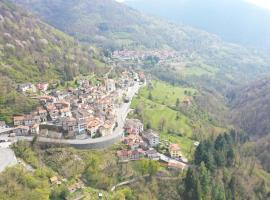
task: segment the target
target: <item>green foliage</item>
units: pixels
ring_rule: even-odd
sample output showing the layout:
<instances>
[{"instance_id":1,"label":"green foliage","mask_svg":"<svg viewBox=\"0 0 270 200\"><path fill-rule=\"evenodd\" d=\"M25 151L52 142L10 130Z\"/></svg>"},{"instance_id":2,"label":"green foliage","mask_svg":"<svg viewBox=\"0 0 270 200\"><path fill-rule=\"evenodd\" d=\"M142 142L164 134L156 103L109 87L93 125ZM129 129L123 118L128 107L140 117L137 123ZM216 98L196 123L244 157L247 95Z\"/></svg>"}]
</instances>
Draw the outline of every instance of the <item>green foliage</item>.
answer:
<instances>
[{"instance_id":1,"label":"green foliage","mask_svg":"<svg viewBox=\"0 0 270 200\"><path fill-rule=\"evenodd\" d=\"M18 141L17 143L13 144L12 148L14 151L16 156L22 159L33 167L36 168L40 166L39 161L37 158L37 154L33 151L28 142L24 141Z\"/></svg>"},{"instance_id":2,"label":"green foliage","mask_svg":"<svg viewBox=\"0 0 270 200\"><path fill-rule=\"evenodd\" d=\"M242 155L236 147L242 144L237 139L239 137L235 131L230 131L232 132L220 135L214 140L210 140L202 141L196 150L194 161L195 165L193 168L189 168L185 176L183 186L180 185L179 188L183 187L183 189L178 192L183 195L184 195L185 199L208 199L233 200L237 199L241 200L250 199L268 199L267 195L269 191L266 186L266 184L269 188L269 183L266 183L266 179L250 173L250 165L253 166L255 171L258 170L252 163L248 163L246 155ZM244 163L241 165L235 165L240 162Z\"/></svg>"},{"instance_id":3,"label":"green foliage","mask_svg":"<svg viewBox=\"0 0 270 200\"><path fill-rule=\"evenodd\" d=\"M208 199L209 193L210 193L211 185L210 186L211 182L211 179L210 174L206 167L205 166L204 162L202 162L199 167L198 170L199 176L199 180L201 185L202 195L202 199Z\"/></svg>"},{"instance_id":4,"label":"green foliage","mask_svg":"<svg viewBox=\"0 0 270 200\"><path fill-rule=\"evenodd\" d=\"M135 195L134 195L132 190L128 187L124 187L126 188L123 188L119 190L113 195L112 199L115 200L122 200L120 199L127 200L134 200L136 199Z\"/></svg>"},{"instance_id":5,"label":"green foliage","mask_svg":"<svg viewBox=\"0 0 270 200\"><path fill-rule=\"evenodd\" d=\"M201 185L196 174L195 176L195 172L196 173L193 169L189 168L187 172L186 176L184 180L185 188L184 195L184 199L189 200L201 200L202 198Z\"/></svg>"},{"instance_id":6,"label":"green foliage","mask_svg":"<svg viewBox=\"0 0 270 200\"><path fill-rule=\"evenodd\" d=\"M137 161L135 166L136 172L137 170L139 174L143 176L145 175L149 175L151 177L156 174L159 168L159 165L157 161L149 160L139 160L141 161Z\"/></svg>"},{"instance_id":7,"label":"green foliage","mask_svg":"<svg viewBox=\"0 0 270 200\"><path fill-rule=\"evenodd\" d=\"M49 189L48 179L47 177L39 176L36 175L26 171L23 168L19 167L8 168L4 173L1 174L0 185L0 199L7 200L23 199L36 200L38 199L43 200L49 200L50 188Z\"/></svg>"},{"instance_id":8,"label":"green foliage","mask_svg":"<svg viewBox=\"0 0 270 200\"><path fill-rule=\"evenodd\" d=\"M4 77L3 78L0 74L0 89L1 87L0 94L0 120L4 120L8 124L12 123L12 119L13 115L17 115L30 112L31 111L38 105L37 101L18 93L14 88L14 82L9 79L10 78Z\"/></svg>"},{"instance_id":9,"label":"green foliage","mask_svg":"<svg viewBox=\"0 0 270 200\"><path fill-rule=\"evenodd\" d=\"M226 134L222 135L219 135L216 139L214 143L210 140L202 141L197 148L195 152L195 157L194 162L197 166L198 165L202 162L204 162L207 168L212 171L216 168L220 167L229 166L233 166L234 164L235 155L234 150L235 141L233 141L232 133L233 134L234 133L232 130L231 134L224 133Z\"/></svg>"},{"instance_id":10,"label":"green foliage","mask_svg":"<svg viewBox=\"0 0 270 200\"><path fill-rule=\"evenodd\" d=\"M55 186L57 187L53 188L50 194L50 200L59 200L66 199L69 193L67 187L65 185L61 185L59 186Z\"/></svg>"},{"instance_id":11,"label":"green foliage","mask_svg":"<svg viewBox=\"0 0 270 200\"><path fill-rule=\"evenodd\" d=\"M218 200L226 200L226 197L223 184L220 182L218 184L214 184L216 185L212 188L212 195L213 199Z\"/></svg>"},{"instance_id":12,"label":"green foliage","mask_svg":"<svg viewBox=\"0 0 270 200\"><path fill-rule=\"evenodd\" d=\"M268 114L269 106L268 102L270 98L269 90L270 88L270 81L268 77L264 79L249 83L239 88L234 89L232 92L228 93L227 98L229 99L231 111L232 121L235 125L241 128L245 131L250 135L253 136L255 135L261 137L267 136L270 131L269 116Z\"/></svg>"},{"instance_id":13,"label":"green foliage","mask_svg":"<svg viewBox=\"0 0 270 200\"><path fill-rule=\"evenodd\" d=\"M176 103L176 107L179 107L180 103L179 97L178 99L177 97Z\"/></svg>"},{"instance_id":14,"label":"green foliage","mask_svg":"<svg viewBox=\"0 0 270 200\"><path fill-rule=\"evenodd\" d=\"M96 54L91 47L79 45L75 40L61 32L47 25L32 15L13 5L8 1L5 0L0 2L0 13L4 20L0 23L0 106L0 119L5 121L11 124L13 115L27 113L37 106L37 102L16 92L17 83L31 82L35 83L43 81L52 82L60 80L66 81L71 80L76 76L80 74L87 74L93 72L97 73L104 72L105 68L104 66L97 67L91 58Z\"/></svg>"},{"instance_id":15,"label":"green foliage","mask_svg":"<svg viewBox=\"0 0 270 200\"><path fill-rule=\"evenodd\" d=\"M146 127L151 124L151 128L159 131L162 139L179 144L183 153L186 157L191 158L194 147L194 139L199 140L216 134L224 130L217 125L214 120L210 120L210 116L197 105L194 99L199 95L198 91L193 88L181 86L176 86L160 81L153 80L147 86L140 89L138 96L133 99L131 107L135 109L134 116L142 120ZM191 99L191 105L187 106L182 103L186 99ZM149 100L149 94L151 94L152 100Z\"/></svg>"},{"instance_id":16,"label":"green foliage","mask_svg":"<svg viewBox=\"0 0 270 200\"><path fill-rule=\"evenodd\" d=\"M61 149L49 149L45 151L43 156L43 160L49 167L63 176L69 179L75 178L81 174L84 170L85 168L85 164L81 157L76 154L76 152L71 149L65 149L67 150Z\"/></svg>"},{"instance_id":17,"label":"green foliage","mask_svg":"<svg viewBox=\"0 0 270 200\"><path fill-rule=\"evenodd\" d=\"M245 147L245 151L246 151L248 155L253 156L254 156L259 160L262 165L263 168L269 173L270 173L270 155L268 149L269 151L270 141L270 136L266 136L259 139L259 140L248 143Z\"/></svg>"},{"instance_id":18,"label":"green foliage","mask_svg":"<svg viewBox=\"0 0 270 200\"><path fill-rule=\"evenodd\" d=\"M151 92L149 92L148 97L149 100L153 100L153 97Z\"/></svg>"}]
</instances>

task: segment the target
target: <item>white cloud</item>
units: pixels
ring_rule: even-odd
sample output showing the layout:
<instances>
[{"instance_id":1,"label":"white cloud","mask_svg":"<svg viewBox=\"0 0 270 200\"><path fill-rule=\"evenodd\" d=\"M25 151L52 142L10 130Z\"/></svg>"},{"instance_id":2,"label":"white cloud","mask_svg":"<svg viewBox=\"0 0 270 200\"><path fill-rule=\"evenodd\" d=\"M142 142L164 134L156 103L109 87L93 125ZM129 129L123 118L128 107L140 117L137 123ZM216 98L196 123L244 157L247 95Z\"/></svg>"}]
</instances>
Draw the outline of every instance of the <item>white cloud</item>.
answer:
<instances>
[{"instance_id":1,"label":"white cloud","mask_svg":"<svg viewBox=\"0 0 270 200\"><path fill-rule=\"evenodd\" d=\"M257 6L265 9L270 10L270 0L245 0L248 2Z\"/></svg>"}]
</instances>

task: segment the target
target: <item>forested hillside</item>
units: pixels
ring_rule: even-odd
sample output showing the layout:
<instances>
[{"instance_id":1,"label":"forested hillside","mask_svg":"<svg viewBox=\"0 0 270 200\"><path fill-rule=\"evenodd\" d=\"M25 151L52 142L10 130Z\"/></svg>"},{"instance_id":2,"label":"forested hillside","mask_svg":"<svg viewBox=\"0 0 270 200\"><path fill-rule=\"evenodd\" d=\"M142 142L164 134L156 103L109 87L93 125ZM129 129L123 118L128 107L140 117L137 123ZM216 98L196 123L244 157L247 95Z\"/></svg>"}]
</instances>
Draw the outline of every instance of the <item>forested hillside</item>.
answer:
<instances>
[{"instance_id":1,"label":"forested hillside","mask_svg":"<svg viewBox=\"0 0 270 200\"><path fill-rule=\"evenodd\" d=\"M0 84L1 88L0 93L0 118L10 122L10 116L15 113L23 113L32 109L36 104L34 101L19 94L15 90L18 83L46 81L52 82L67 81L72 79L79 74L89 73L94 71L103 70L95 65L95 57L96 55L91 47L84 47L80 45L72 38L44 23L32 15L25 11L4 0L0 2Z\"/></svg>"},{"instance_id":2,"label":"forested hillside","mask_svg":"<svg viewBox=\"0 0 270 200\"><path fill-rule=\"evenodd\" d=\"M215 81L217 87L219 86L223 87L237 83L241 83L269 73L270 69L269 63L267 57L260 53L243 48L243 47L223 42L216 36L184 25L178 26L156 18L147 16L122 4L116 2L112 0L43 0L13 0L16 2L33 11L47 22L52 25L84 42L91 43L111 49L160 49L172 49L180 52L183 56L182 61L175 66L175 70L182 73L187 71L187 77L192 77L200 80L200 84L207 84L207 81Z\"/></svg>"},{"instance_id":3,"label":"forested hillside","mask_svg":"<svg viewBox=\"0 0 270 200\"><path fill-rule=\"evenodd\" d=\"M261 167L256 164L255 160L250 157L246 156L246 151L239 147L240 146L245 144L246 139L240 134L234 131L230 131L230 133L221 134L214 141L213 139L202 141L196 150L195 154L194 163L195 164L193 168L189 168L183 181L183 185L179 187L179 191L184 200L214 199L215 200L245 200L247 199L266 200L270 198L269 181L269 175L259 168Z\"/></svg>"},{"instance_id":4,"label":"forested hillside","mask_svg":"<svg viewBox=\"0 0 270 200\"><path fill-rule=\"evenodd\" d=\"M260 136L264 136L270 133L270 123L269 125L270 117L269 113L270 111L270 105L269 107L270 96L269 92L270 88L270 79L264 79L248 84L248 85L235 90L228 94L232 111L232 118L236 125L243 129L247 132L252 136L256 137Z\"/></svg>"},{"instance_id":5,"label":"forested hillside","mask_svg":"<svg viewBox=\"0 0 270 200\"><path fill-rule=\"evenodd\" d=\"M82 47L72 38L42 22L40 20L28 13L19 9L13 5L4 1L0 1L0 27L1 63L1 74L19 82L45 80L52 80L60 77L64 80L69 80L80 73L92 71L95 66L92 59L93 51L90 47Z\"/></svg>"}]
</instances>

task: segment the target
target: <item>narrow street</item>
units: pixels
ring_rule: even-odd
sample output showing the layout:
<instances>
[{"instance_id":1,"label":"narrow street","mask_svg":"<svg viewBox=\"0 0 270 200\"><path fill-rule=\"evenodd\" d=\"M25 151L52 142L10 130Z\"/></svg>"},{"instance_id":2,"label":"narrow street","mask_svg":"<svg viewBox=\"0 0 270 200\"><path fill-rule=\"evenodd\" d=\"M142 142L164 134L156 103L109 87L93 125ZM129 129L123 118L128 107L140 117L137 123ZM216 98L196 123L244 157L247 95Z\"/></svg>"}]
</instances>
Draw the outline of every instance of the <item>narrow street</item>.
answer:
<instances>
[{"instance_id":1,"label":"narrow street","mask_svg":"<svg viewBox=\"0 0 270 200\"><path fill-rule=\"evenodd\" d=\"M131 101L127 103L123 103L123 105L118 109L117 113L117 117L118 127L115 129L114 134L119 134L119 133L123 134L124 130L123 128L124 128L125 121L129 112L132 98L133 98L138 91L140 87L139 83L136 83L133 87L129 88L128 93L127 91L127 96L130 100Z\"/></svg>"}]
</instances>

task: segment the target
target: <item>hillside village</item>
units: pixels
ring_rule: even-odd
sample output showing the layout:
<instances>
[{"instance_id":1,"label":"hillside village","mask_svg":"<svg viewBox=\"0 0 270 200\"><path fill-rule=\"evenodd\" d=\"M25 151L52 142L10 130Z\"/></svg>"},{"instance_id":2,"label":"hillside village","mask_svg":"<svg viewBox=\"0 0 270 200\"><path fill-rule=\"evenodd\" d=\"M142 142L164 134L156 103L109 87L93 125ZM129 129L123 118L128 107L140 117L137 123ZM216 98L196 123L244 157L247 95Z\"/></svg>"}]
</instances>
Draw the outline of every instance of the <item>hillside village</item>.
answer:
<instances>
[{"instance_id":1,"label":"hillside village","mask_svg":"<svg viewBox=\"0 0 270 200\"><path fill-rule=\"evenodd\" d=\"M136 119L127 119L124 127L125 133L125 137L121 140L127 147L127 149L117 151L117 156L120 162L126 162L139 160L145 158L152 160L158 161L160 160L166 163L169 169L178 169L182 170L187 168L187 159L182 155L180 147L176 144L167 142L160 139L159 133L151 129L145 130L143 124L140 120ZM165 151L162 151L161 147L164 147Z\"/></svg>"},{"instance_id":2,"label":"hillside village","mask_svg":"<svg viewBox=\"0 0 270 200\"><path fill-rule=\"evenodd\" d=\"M148 159L158 161L160 160L166 163L169 169L184 169L188 166L186 158L183 157L180 147L176 144L169 143L160 139L159 134L153 130L145 130L144 125L139 119L123 119L123 129L116 130L118 126L120 113L118 109L124 104L130 102L127 92L136 84L143 85L146 81L146 75L142 72L128 71L123 71L118 79L105 78L96 85L91 84L87 78L82 78L76 81L78 86L74 88L70 88L60 90L50 89L49 83L40 83L36 84L28 83L18 85L17 91L31 98L31 95L38 99L41 105L29 114L14 116L13 120L14 122L13 127L6 126L4 122L1 122L1 134L9 134L10 137L32 137L36 135L42 138L61 139L63 142L65 139L78 140L86 140L105 137L116 134L116 132L120 132L125 135L121 139L126 148L117 151L116 154L119 163L123 163L143 159ZM159 147L163 147L162 151Z\"/></svg>"},{"instance_id":3,"label":"hillside village","mask_svg":"<svg viewBox=\"0 0 270 200\"><path fill-rule=\"evenodd\" d=\"M25 94L28 92L35 93L40 90L42 93L36 97L39 101L41 106L29 114L17 116L14 116L14 127L11 129L6 129L7 132L15 134L15 136L24 136L39 135L44 137L59 138L74 139L77 137L93 138L106 136L112 134L113 130L118 126L116 109L126 101L130 101L126 97L126 93L130 87L134 85L136 81L143 83L145 79L144 75L140 73L139 76L136 72L130 71L124 71L118 81L117 80L106 78L99 84L95 85L91 85L87 79L81 79L77 81L78 87L61 90L48 90L49 84L47 83L40 83L36 85L30 83L18 85L18 91Z\"/></svg>"}]
</instances>

